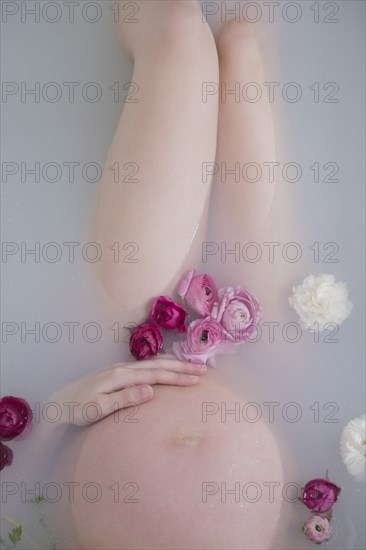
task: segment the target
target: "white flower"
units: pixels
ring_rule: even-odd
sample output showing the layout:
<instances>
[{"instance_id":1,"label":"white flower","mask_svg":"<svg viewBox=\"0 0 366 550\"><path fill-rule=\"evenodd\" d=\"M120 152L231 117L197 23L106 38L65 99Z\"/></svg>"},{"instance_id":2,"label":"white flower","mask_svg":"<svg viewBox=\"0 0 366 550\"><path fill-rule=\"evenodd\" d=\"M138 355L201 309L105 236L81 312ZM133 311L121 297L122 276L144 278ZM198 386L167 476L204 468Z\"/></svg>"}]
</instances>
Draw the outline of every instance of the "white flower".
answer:
<instances>
[{"instance_id":1,"label":"white flower","mask_svg":"<svg viewBox=\"0 0 366 550\"><path fill-rule=\"evenodd\" d=\"M315 327L311 328L314 323L318 323L320 331L324 330L327 323L333 323L339 325L347 318L353 308L353 304L348 299L348 290L346 284L341 282L335 282L334 275L328 274L319 274L318 276L310 275L303 280L302 284L293 288L293 294L289 299L290 306L295 309L305 327L315 331Z\"/></svg>"},{"instance_id":2,"label":"white flower","mask_svg":"<svg viewBox=\"0 0 366 550\"><path fill-rule=\"evenodd\" d=\"M348 472L359 480L365 480L366 448L366 440L365 415L364 415L350 421L343 430L340 441L340 451L343 462L347 468Z\"/></svg>"}]
</instances>

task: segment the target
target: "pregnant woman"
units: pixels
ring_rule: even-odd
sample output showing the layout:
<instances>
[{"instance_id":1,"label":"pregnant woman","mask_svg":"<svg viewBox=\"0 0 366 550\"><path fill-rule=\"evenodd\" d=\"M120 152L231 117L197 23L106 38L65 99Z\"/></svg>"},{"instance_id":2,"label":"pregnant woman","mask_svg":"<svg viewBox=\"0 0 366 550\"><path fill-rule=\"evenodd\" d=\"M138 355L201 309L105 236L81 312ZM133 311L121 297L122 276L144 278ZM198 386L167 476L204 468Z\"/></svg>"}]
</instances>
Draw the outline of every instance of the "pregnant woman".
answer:
<instances>
[{"instance_id":1,"label":"pregnant woman","mask_svg":"<svg viewBox=\"0 0 366 550\"><path fill-rule=\"evenodd\" d=\"M145 314L152 297L172 294L184 271L200 267L202 242L205 237L211 191L216 194L215 224L229 235L239 230L253 237L266 221L273 202L273 186L263 181L251 186L245 183L212 186L212 177L203 177L203 166L217 165L231 167L237 163L273 161L275 157L272 121L268 105L240 101L230 92L238 81L263 82L265 78L257 40L249 23L230 21L222 28L217 45L197 2L184 0L132 2L138 10L134 23L130 21L131 2L120 2L119 32L124 49L134 63L133 81L138 102L126 102L105 166L133 164L138 167L137 182L115 182L113 171L105 169L98 210L98 238L105 248L117 241L138 243L138 263L104 262L101 277L108 295L137 321ZM72 510L82 549L264 549L273 546L281 509L281 498L270 498L268 483L281 484L284 478L277 443L265 422L246 422L234 412L237 403L249 400L218 383L217 372L204 366L181 362L168 355L151 360L113 365L72 384L60 392L53 400L78 402L73 422L79 425L86 424L80 412L84 403L97 402L103 413L103 419L83 429L85 435L74 469L74 481L83 485L95 481L103 491L101 497L94 502L81 497L75 499ZM120 409L118 417L110 411Z\"/></svg>"}]
</instances>

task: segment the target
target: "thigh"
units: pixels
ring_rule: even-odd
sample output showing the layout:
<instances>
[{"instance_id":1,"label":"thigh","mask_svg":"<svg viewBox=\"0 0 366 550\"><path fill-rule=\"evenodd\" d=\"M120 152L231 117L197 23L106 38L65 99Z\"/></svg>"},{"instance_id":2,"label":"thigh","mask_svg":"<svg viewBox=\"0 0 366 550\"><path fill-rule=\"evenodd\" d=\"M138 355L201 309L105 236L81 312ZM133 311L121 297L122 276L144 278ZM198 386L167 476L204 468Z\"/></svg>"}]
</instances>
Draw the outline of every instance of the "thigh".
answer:
<instances>
[{"instance_id":1,"label":"thigh","mask_svg":"<svg viewBox=\"0 0 366 550\"><path fill-rule=\"evenodd\" d=\"M220 66L220 89L218 146L215 184L214 188L215 200L215 221L224 235L246 235L250 238L265 225L272 207L275 187L264 175L258 179L256 166L262 167L264 162L274 162L276 158L275 141L272 114L269 102L265 99L249 101L245 95L255 94L256 86L262 86L266 79L259 42L252 25L246 22L238 22L234 19L223 27L218 43ZM247 94L242 93L247 88Z\"/></svg>"},{"instance_id":2,"label":"thigh","mask_svg":"<svg viewBox=\"0 0 366 550\"><path fill-rule=\"evenodd\" d=\"M200 258L200 240L204 235L211 181L201 182L202 163L206 160L213 161L215 157L217 132L218 101L205 104L202 100L202 82L218 80L218 63L216 47L208 25L203 23L201 13L197 5L183 2L168 3L173 11L168 10L166 28L158 24L154 40L150 37L155 19L151 19L148 44L144 48L135 46L133 81L137 91L136 102L126 104L109 152L102 182L97 218L98 238L107 252L102 263L102 279L108 292L115 302L127 309L138 307L156 294L169 293L189 256L191 262ZM116 241L127 247L117 262L109 249ZM111 166L120 166L121 180L116 182ZM133 176L123 179L123 169L136 170ZM135 32L141 32L138 26Z\"/></svg>"}]
</instances>

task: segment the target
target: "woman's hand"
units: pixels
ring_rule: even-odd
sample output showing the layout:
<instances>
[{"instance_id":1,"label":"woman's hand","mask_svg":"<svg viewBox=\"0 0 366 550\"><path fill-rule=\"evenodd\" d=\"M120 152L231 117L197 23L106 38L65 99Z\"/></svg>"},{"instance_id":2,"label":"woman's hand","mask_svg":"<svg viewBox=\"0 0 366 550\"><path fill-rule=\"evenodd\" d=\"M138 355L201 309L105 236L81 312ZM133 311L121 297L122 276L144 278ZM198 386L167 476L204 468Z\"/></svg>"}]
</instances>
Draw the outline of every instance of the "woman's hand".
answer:
<instances>
[{"instance_id":1,"label":"woman's hand","mask_svg":"<svg viewBox=\"0 0 366 550\"><path fill-rule=\"evenodd\" d=\"M75 424L79 426L89 425L101 419L118 410L134 405L138 405L150 400L153 396L153 384L160 384L190 386L196 384L200 376L205 373L208 368L204 365L200 365L188 362L182 362L170 356L166 356L138 362L124 363L118 363L77 380L66 386L51 396L49 401L55 402L62 408L62 415L61 422Z\"/></svg>"}]
</instances>

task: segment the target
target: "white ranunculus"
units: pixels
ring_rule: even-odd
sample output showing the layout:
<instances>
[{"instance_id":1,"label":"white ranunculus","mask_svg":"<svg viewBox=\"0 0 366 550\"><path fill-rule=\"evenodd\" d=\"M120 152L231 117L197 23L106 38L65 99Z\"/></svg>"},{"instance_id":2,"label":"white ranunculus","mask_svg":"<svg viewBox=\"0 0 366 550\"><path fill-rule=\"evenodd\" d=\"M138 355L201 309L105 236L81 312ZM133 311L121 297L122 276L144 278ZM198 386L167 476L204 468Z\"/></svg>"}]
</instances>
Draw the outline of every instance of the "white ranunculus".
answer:
<instances>
[{"instance_id":1,"label":"white ranunculus","mask_svg":"<svg viewBox=\"0 0 366 550\"><path fill-rule=\"evenodd\" d=\"M361 481L365 481L366 448L365 414L350 421L343 430L340 441L340 451L342 459L349 473Z\"/></svg>"},{"instance_id":2,"label":"white ranunculus","mask_svg":"<svg viewBox=\"0 0 366 550\"><path fill-rule=\"evenodd\" d=\"M304 279L301 285L293 287L293 294L289 299L290 306L293 307L299 316L305 327L315 331L318 327L311 328L314 323L319 323L319 330L324 330L327 323L341 324L349 315L353 307L352 303L348 299L348 290L346 284L341 282L336 282L334 275L328 274L319 274L318 276L310 275Z\"/></svg>"}]
</instances>

